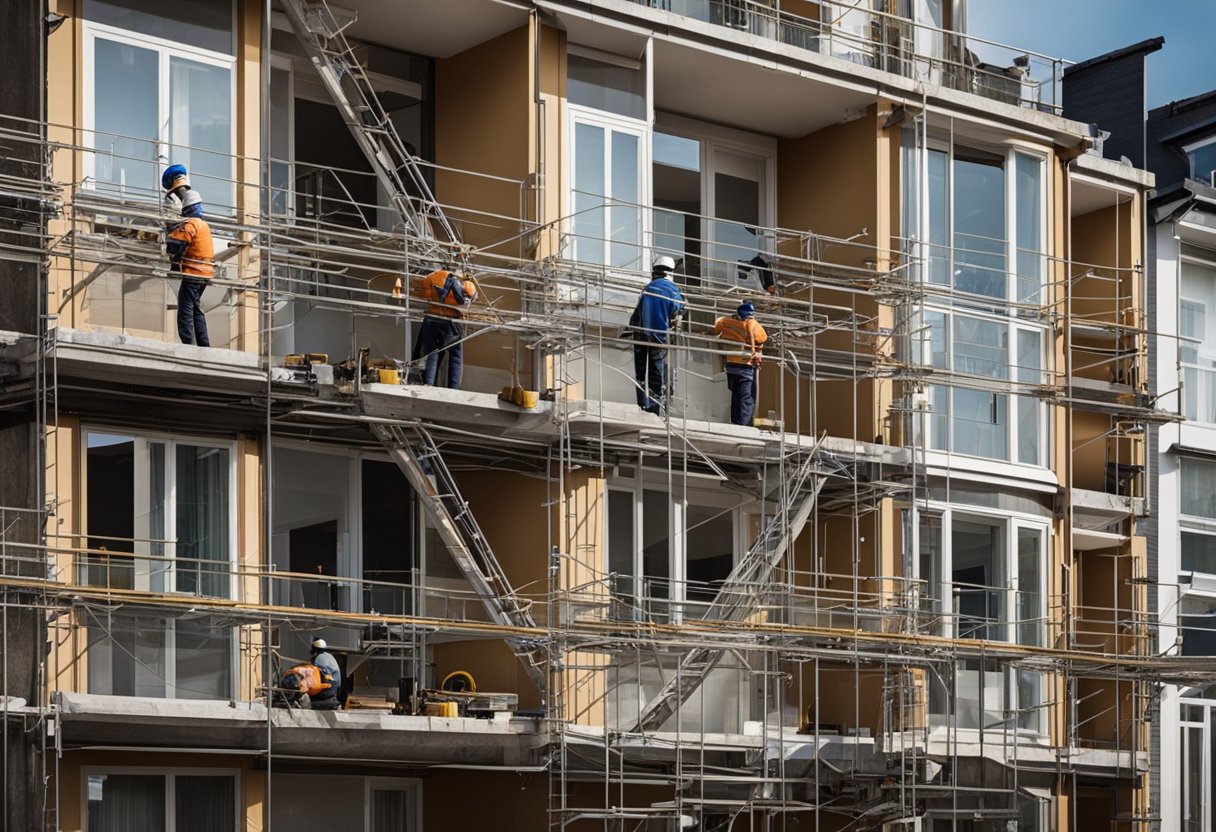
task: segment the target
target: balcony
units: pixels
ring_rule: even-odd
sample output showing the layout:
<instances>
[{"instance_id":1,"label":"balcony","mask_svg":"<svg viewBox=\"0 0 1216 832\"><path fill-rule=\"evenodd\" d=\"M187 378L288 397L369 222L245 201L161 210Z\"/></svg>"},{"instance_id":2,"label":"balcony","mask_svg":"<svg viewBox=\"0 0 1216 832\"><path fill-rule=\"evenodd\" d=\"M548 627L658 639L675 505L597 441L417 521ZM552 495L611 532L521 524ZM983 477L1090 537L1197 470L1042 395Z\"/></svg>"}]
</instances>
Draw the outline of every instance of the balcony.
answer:
<instances>
[{"instance_id":1,"label":"balcony","mask_svg":"<svg viewBox=\"0 0 1216 832\"><path fill-rule=\"evenodd\" d=\"M1054 113L1060 112L1059 82L1067 61L1012 47L891 14L860 8L862 4L840 0L824 0L818 4L820 19L796 15L784 9L792 4L778 0L627 0L633 3L746 33L759 38L829 56L915 80L1009 104ZM816 7L811 3L802 3L808 10Z\"/></svg>"}]
</instances>

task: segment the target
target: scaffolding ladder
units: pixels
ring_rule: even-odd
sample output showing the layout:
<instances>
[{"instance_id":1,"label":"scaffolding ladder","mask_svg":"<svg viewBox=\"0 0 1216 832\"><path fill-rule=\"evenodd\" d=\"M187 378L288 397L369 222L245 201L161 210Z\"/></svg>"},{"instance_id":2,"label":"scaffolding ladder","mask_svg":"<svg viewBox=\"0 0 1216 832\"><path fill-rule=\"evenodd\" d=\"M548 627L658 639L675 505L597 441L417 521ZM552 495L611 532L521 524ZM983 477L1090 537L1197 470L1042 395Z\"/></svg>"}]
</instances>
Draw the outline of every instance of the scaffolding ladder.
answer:
<instances>
[{"instance_id":1,"label":"scaffolding ladder","mask_svg":"<svg viewBox=\"0 0 1216 832\"><path fill-rule=\"evenodd\" d=\"M422 241L435 241L436 228L453 244L459 244L459 238L432 192L416 158L410 153L380 101L360 60L345 36L345 29L354 21L340 22L324 0L279 0L285 13L340 114L404 223L407 235Z\"/></svg>"},{"instance_id":2,"label":"scaffolding ladder","mask_svg":"<svg viewBox=\"0 0 1216 832\"><path fill-rule=\"evenodd\" d=\"M420 423L404 424L372 424L372 431L410 482L454 560L480 599L493 622L506 627L536 630L537 625L530 611L531 602L517 596L461 493L430 432ZM546 650L543 639L507 635L506 641L539 691L543 702L547 691Z\"/></svg>"},{"instance_id":3,"label":"scaffolding ladder","mask_svg":"<svg viewBox=\"0 0 1216 832\"><path fill-rule=\"evenodd\" d=\"M729 574L704 616L707 621L739 622L754 614L760 607L764 590L773 572L808 520L828 475L816 447L809 453L791 478L783 500L745 556ZM700 647L692 650L681 661L677 670L660 691L640 712L632 729L633 733L657 731L700 686L725 655L726 650L716 647Z\"/></svg>"}]
</instances>

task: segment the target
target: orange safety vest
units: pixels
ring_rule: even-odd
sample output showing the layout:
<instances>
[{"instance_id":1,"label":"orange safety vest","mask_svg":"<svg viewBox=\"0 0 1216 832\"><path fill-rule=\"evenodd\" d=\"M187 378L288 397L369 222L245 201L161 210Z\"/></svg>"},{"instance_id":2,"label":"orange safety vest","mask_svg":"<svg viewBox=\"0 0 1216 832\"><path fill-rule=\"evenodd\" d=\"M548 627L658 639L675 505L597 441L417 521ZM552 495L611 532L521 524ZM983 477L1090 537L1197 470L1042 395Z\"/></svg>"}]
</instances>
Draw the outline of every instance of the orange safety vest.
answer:
<instances>
[{"instance_id":1,"label":"orange safety vest","mask_svg":"<svg viewBox=\"0 0 1216 832\"><path fill-rule=\"evenodd\" d=\"M311 696L315 696L332 687L332 677L313 664L304 664L292 667L284 675L285 682L290 677L294 676L300 688Z\"/></svg>"},{"instance_id":2,"label":"orange safety vest","mask_svg":"<svg viewBox=\"0 0 1216 832\"><path fill-rule=\"evenodd\" d=\"M725 357L726 362L732 364L759 365L763 345L767 340L767 334L764 329L754 318L740 319L735 316L717 318L713 332L731 346Z\"/></svg>"},{"instance_id":3,"label":"orange safety vest","mask_svg":"<svg viewBox=\"0 0 1216 832\"><path fill-rule=\"evenodd\" d=\"M180 273L207 280L213 276L214 245L209 224L199 217L190 217L172 228L167 236L171 239L178 240L186 243L185 251L180 262Z\"/></svg>"},{"instance_id":4,"label":"orange safety vest","mask_svg":"<svg viewBox=\"0 0 1216 832\"><path fill-rule=\"evenodd\" d=\"M428 302L426 314L436 316L450 318L460 318L464 316L463 305L453 292L449 291L445 294L444 290L451 273L445 270L436 270L423 279L421 285L422 297Z\"/></svg>"}]
</instances>

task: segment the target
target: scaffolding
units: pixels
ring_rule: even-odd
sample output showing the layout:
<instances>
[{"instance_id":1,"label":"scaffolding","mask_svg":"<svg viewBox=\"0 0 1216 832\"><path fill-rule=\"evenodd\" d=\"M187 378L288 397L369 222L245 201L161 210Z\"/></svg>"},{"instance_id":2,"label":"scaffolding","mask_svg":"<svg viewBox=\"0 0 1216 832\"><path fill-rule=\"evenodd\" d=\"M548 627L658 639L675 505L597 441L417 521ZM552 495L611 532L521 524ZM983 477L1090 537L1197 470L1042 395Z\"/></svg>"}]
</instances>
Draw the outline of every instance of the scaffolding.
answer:
<instances>
[{"instance_id":1,"label":"scaffolding","mask_svg":"<svg viewBox=\"0 0 1216 832\"><path fill-rule=\"evenodd\" d=\"M351 633L360 655L398 661L401 677L428 678L428 650L442 637L508 645L539 698L526 747L468 766L543 773L549 829L872 829L1036 827L1056 799L1109 783L1113 829L1148 832L1146 712L1160 683L1211 684L1212 663L1159 654L1135 520L1145 512L1144 426L1164 419L1142 378L1147 338L1140 265L1090 265L1043 250L1029 251L1043 291L976 314L975 298L932 278L933 264L965 258L967 249L908 231L893 241L825 237L804 229L756 228L778 291L769 296L731 260L701 256L698 274L683 278L687 321L667 349L676 389L661 421L636 413L623 325L635 301L648 248L639 244L624 267L575 261L572 216L544 225L525 217L529 182L447 170L518 199L517 216L440 203L392 130L381 137L400 159L374 167L403 222L383 230L367 220L380 208L308 184L340 172L314 170L281 196L259 186L257 204L214 205L212 226L227 243L208 297L221 348L180 376L155 349L171 338L158 182L113 193L59 173L101 145L70 127L6 121L0 131L5 148L35 146L42 162L0 186L32 219L26 242L0 250L0 258L41 263L50 300L37 332L4 334L5 402L32 410L46 506L0 510L1 636L9 646L11 610L42 620L51 648L38 665L36 698L4 701L4 717L38 738L44 828L57 829L63 723L90 704L71 693L83 680L69 660L98 638L114 639L118 616L193 622L237 631L242 715L264 721L263 743L250 750L267 772L292 755L292 714L272 708L277 665L289 636L330 627ZM173 541L154 534L108 539L65 517L71 497L56 490L75 464L60 415L106 396L99 420L164 429L150 398L226 410L225 428L255 436L262 498L245 539L262 557L164 554ZM275 450L283 439L389 453L469 586L438 585L417 562L396 582L283 571L273 563ZM486 301L465 319L467 345L485 344L492 377L542 392L542 407L496 420L485 398L367 382L364 346L405 372L417 365L409 349L424 310L405 288L438 258L437 241L489 240L460 250ZM666 494L671 551L691 555L697 521L688 522L690 495L706 482L756 520L741 558L717 580L615 569L603 536L612 473ZM939 462L940 399L956 390L979 391L1053 420L1039 451L1062 487L1035 500L996 489L977 498L967 473ZM726 430L703 400L722 352L708 325L748 297L773 335L762 372L777 377L763 432ZM1050 346L1051 361L1009 360L1006 376L941 362L934 320L963 311L981 321L1007 314ZM1038 538L1005 525L1004 574L937 575L946 506L1038 514ZM461 493L462 474L497 471L543 485L546 547L521 553L477 523L486 508ZM283 355L310 351L298 332L307 314L345 325L347 383L291 374ZM416 771L440 765L426 751L360 761ZM914 116L912 159L927 159L930 116ZM353 61L337 20L326 21L323 37ZM599 513L595 543L579 537L580 511ZM534 241L550 232L564 237L554 253L538 258ZM511 577L522 559L540 565L541 579ZM329 606L294 602L299 597L363 599ZM317 32L290 2L301 35ZM106 361L110 374L84 383Z\"/></svg>"}]
</instances>

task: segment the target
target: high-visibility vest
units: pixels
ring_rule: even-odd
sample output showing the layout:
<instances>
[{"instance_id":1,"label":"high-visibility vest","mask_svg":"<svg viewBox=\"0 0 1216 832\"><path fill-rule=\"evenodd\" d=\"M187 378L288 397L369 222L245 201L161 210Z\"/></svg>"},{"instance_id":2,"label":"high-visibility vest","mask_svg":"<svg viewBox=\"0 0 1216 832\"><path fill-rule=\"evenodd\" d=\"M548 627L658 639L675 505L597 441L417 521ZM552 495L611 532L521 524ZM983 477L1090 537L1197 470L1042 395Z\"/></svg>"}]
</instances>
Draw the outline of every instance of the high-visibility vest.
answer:
<instances>
[{"instance_id":1,"label":"high-visibility vest","mask_svg":"<svg viewBox=\"0 0 1216 832\"><path fill-rule=\"evenodd\" d=\"M191 217L171 228L168 234L169 239L186 243L180 262L180 272L185 275L204 279L211 278L213 274L214 246L210 226L200 217Z\"/></svg>"},{"instance_id":2,"label":"high-visibility vest","mask_svg":"<svg viewBox=\"0 0 1216 832\"><path fill-rule=\"evenodd\" d=\"M428 303L426 314L450 318L461 318L464 314L463 305L454 292L449 291L445 293L445 287L451 273L445 270L436 270L422 280L421 289L422 296Z\"/></svg>"},{"instance_id":3,"label":"high-visibility vest","mask_svg":"<svg viewBox=\"0 0 1216 832\"><path fill-rule=\"evenodd\" d=\"M748 365L759 364L763 345L767 340L767 335L764 329L754 318L740 319L734 316L718 318L714 329L719 338L728 343L728 351L725 357L727 363Z\"/></svg>"}]
</instances>

